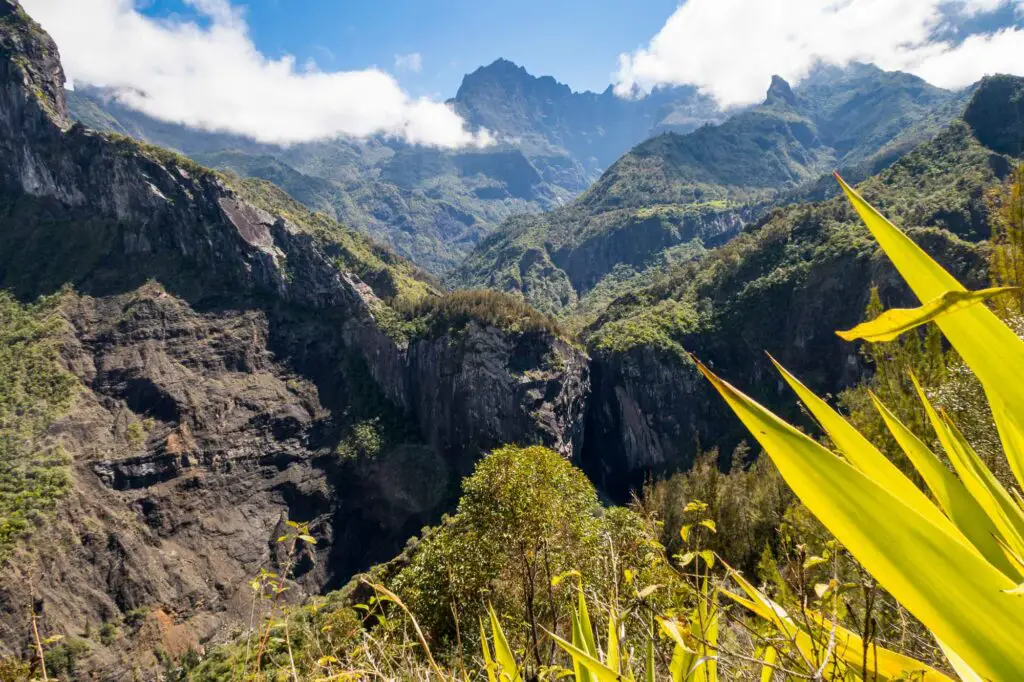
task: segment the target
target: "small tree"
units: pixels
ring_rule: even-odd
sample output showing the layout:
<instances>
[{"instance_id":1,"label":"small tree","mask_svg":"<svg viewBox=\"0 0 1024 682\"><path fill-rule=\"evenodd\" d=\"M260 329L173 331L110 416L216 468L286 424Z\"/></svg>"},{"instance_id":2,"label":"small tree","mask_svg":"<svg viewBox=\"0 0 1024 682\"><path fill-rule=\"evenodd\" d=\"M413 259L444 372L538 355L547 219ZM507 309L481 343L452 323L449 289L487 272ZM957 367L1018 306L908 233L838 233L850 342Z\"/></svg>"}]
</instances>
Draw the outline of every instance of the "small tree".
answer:
<instances>
[{"instance_id":1,"label":"small tree","mask_svg":"<svg viewBox=\"0 0 1024 682\"><path fill-rule=\"evenodd\" d=\"M435 637L455 634L456 617L472 624L488 600L499 611L511 618L537 666L549 659L540 650L541 628L555 629L563 599L555 598L551 580L566 571L579 570L591 586L599 583L602 521L599 517L601 509L595 490L584 474L555 452L539 446L523 448L508 446L495 450L478 463L475 472L464 482L464 495L454 516L446 518L440 527L428 532L415 551L411 564L396 577L395 587Z\"/></svg>"}]
</instances>

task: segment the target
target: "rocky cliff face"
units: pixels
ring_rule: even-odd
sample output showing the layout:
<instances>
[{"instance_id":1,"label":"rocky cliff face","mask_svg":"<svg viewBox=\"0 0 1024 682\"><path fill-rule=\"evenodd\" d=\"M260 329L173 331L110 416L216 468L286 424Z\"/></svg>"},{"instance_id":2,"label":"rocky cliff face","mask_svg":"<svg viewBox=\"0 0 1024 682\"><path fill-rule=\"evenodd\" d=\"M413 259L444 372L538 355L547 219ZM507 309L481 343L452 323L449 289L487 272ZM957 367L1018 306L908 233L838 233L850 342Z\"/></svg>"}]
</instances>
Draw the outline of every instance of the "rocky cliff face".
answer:
<instances>
[{"instance_id":1,"label":"rocky cliff face","mask_svg":"<svg viewBox=\"0 0 1024 682\"><path fill-rule=\"evenodd\" d=\"M72 636L135 613L138 627L109 646L90 644L89 664L111 680L154 665L153 650L180 653L227 632L249 612L247 577L284 561L276 541L286 520L309 522L319 543L297 559L295 594L320 591L395 553L406 539L448 507L463 475L483 451L502 442L544 442L571 457L580 447L583 400L589 389L585 356L549 332L505 332L480 321L460 330L395 341L379 323L398 282L427 291L433 286L392 256L368 285L355 273L375 249L365 239L289 210L279 215L259 207L207 170L162 150L70 124L63 98L63 77L55 45L13 0L0 0L0 285L27 299L58 292L66 328L61 344L61 361L80 383L78 399L49 435L72 455L72 491L51 521L8 559L0 595L0 650L17 651L28 641L28 606L35 602L46 630ZM361 425L375 433L374 447L347 447Z\"/></svg>"}]
</instances>

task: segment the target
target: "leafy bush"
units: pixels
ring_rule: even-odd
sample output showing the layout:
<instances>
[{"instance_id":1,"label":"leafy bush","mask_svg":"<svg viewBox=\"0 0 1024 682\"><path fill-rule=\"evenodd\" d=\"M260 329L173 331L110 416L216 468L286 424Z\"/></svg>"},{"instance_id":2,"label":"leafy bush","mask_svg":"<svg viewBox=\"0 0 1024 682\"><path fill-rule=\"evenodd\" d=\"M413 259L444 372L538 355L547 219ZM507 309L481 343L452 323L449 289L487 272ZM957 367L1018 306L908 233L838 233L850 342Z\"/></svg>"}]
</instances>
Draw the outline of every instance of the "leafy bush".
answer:
<instances>
[{"instance_id":1,"label":"leafy bush","mask_svg":"<svg viewBox=\"0 0 1024 682\"><path fill-rule=\"evenodd\" d=\"M427 533L417 546L410 564L395 578L394 589L423 621L428 630L443 638L454 636L454 613L475 612L485 599L492 602L503 613L514 613L520 622L551 627L557 615L547 587L555 576L570 570L579 570L594 578L595 560L600 551L600 508L595 491L585 476L553 451L540 447L519 448L510 446L496 450L480 461L463 486L464 494L455 514Z\"/></svg>"},{"instance_id":2,"label":"leafy bush","mask_svg":"<svg viewBox=\"0 0 1024 682\"><path fill-rule=\"evenodd\" d=\"M379 452L382 446L382 439L380 431L380 419L373 419L358 422L352 426L351 431L336 447L335 452L342 459L354 459L362 457L373 457Z\"/></svg>"}]
</instances>

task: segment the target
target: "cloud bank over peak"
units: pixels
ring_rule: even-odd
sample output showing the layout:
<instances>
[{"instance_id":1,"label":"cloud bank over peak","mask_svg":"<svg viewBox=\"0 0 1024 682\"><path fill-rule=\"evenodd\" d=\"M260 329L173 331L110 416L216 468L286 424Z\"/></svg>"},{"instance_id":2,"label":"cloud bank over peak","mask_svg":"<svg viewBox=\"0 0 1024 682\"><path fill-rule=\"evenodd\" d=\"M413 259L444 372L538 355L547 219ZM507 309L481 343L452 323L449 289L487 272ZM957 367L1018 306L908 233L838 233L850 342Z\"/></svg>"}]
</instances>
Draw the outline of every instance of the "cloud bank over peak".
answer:
<instances>
[{"instance_id":1,"label":"cloud bank over peak","mask_svg":"<svg viewBox=\"0 0 1024 682\"><path fill-rule=\"evenodd\" d=\"M620 56L614 91L621 96L635 96L664 85L694 85L726 107L760 102L772 74L777 74L796 84L819 62L843 66L852 61L870 62L884 69L912 72L940 87L955 88L966 86L985 75L997 72L1024 73L1024 29L1020 21L1024 0L757 0L689 0L680 5L646 47ZM956 35L958 22L1006 9L1016 5L1017 24L987 33L977 33L955 41L944 36Z\"/></svg>"},{"instance_id":2,"label":"cloud bank over peak","mask_svg":"<svg viewBox=\"0 0 1024 682\"><path fill-rule=\"evenodd\" d=\"M460 117L444 103L407 95L392 76L377 68L354 71L325 72L310 64L299 66L292 55L273 60L260 53L250 39L243 11L226 0L186 0L205 21L160 20L138 13L132 0L21 0L25 8L56 40L69 81L108 88L121 103L159 119L212 131L241 134L268 143L289 144L339 136L364 137L379 134L400 138L410 143L447 148L488 145L492 141L488 131L470 131Z\"/></svg>"}]
</instances>

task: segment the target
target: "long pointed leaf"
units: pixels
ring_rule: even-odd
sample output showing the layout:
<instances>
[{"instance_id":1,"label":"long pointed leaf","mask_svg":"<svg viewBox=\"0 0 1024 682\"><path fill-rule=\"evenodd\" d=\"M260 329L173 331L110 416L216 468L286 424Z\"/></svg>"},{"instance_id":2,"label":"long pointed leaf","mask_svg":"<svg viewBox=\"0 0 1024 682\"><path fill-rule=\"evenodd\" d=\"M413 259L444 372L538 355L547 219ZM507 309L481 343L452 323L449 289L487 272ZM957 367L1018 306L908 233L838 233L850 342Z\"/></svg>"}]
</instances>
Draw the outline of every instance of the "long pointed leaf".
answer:
<instances>
[{"instance_id":1,"label":"long pointed leaf","mask_svg":"<svg viewBox=\"0 0 1024 682\"><path fill-rule=\"evenodd\" d=\"M498 674L500 679L507 679L511 682L519 682L520 678L518 667L511 649L501 627L493 607L488 606L494 644L494 658L500 669Z\"/></svg>"},{"instance_id":2,"label":"long pointed leaf","mask_svg":"<svg viewBox=\"0 0 1024 682\"><path fill-rule=\"evenodd\" d=\"M618 633L618 626L616 620L615 611L613 607L609 612L608 637L606 656L606 663L609 668L617 672L621 672Z\"/></svg>"},{"instance_id":3,"label":"long pointed leaf","mask_svg":"<svg viewBox=\"0 0 1024 682\"><path fill-rule=\"evenodd\" d=\"M786 624L782 631L800 650L806 658L817 664L816 658L834 628L835 653L850 669L857 671L862 666L863 640L859 635L811 611L807 614L821 629L817 636L818 646L812 645L810 633L786 614L785 610L758 590L735 572L733 576L752 600L747 600L725 590L721 591L729 597L770 622L777 622L777 618L784 618ZM923 682L952 682L949 677L922 662L879 646L872 645L870 661L878 667L869 669L869 673L877 673L879 679L886 680L914 679Z\"/></svg>"},{"instance_id":4,"label":"long pointed leaf","mask_svg":"<svg viewBox=\"0 0 1024 682\"><path fill-rule=\"evenodd\" d=\"M990 310L982 305L974 305L935 319L936 324L983 385L1011 469L1020 485L1024 487L1024 358L1024 342ZM922 302L930 301L950 291L963 292L967 290L908 237L885 218L836 174L837 179L855 209L903 278Z\"/></svg>"},{"instance_id":5,"label":"long pointed leaf","mask_svg":"<svg viewBox=\"0 0 1024 682\"><path fill-rule=\"evenodd\" d=\"M577 609L571 610L572 645L589 654L589 651L584 637ZM576 682L590 682L590 673L578 658L573 657L574 671Z\"/></svg>"},{"instance_id":6,"label":"long pointed leaf","mask_svg":"<svg viewBox=\"0 0 1024 682\"><path fill-rule=\"evenodd\" d=\"M481 643L484 661L488 682L497 682L495 671L495 664L492 658L490 647L486 638L486 629L481 618L480 623L480 629Z\"/></svg>"},{"instance_id":7,"label":"long pointed leaf","mask_svg":"<svg viewBox=\"0 0 1024 682\"><path fill-rule=\"evenodd\" d=\"M799 498L880 583L975 670L994 679L1024 679L1024 659L1019 654L1019 633L1024 632L1024 611L1002 591L1014 587L1013 582L985 560L972 545L948 533L875 482L698 364L701 370L760 443Z\"/></svg>"},{"instance_id":8,"label":"long pointed leaf","mask_svg":"<svg viewBox=\"0 0 1024 682\"><path fill-rule=\"evenodd\" d=\"M918 308L896 308L887 310L873 320L862 323L849 330L835 332L839 337L847 341L860 339L874 343L892 341L902 334L921 325L998 295L1020 291L1019 287L997 287L974 291L948 291Z\"/></svg>"},{"instance_id":9,"label":"long pointed leaf","mask_svg":"<svg viewBox=\"0 0 1024 682\"><path fill-rule=\"evenodd\" d=\"M591 656L598 657L598 652L594 632L582 586L578 588L578 609L580 626L583 637L583 641L587 644L585 649Z\"/></svg>"},{"instance_id":10,"label":"long pointed leaf","mask_svg":"<svg viewBox=\"0 0 1024 682\"><path fill-rule=\"evenodd\" d=\"M823 400L817 396L769 355L772 362L848 461L855 467L908 505L940 526L952 525L930 499L868 440Z\"/></svg>"},{"instance_id":11,"label":"long pointed leaf","mask_svg":"<svg viewBox=\"0 0 1024 682\"><path fill-rule=\"evenodd\" d=\"M610 668L595 657L577 646L552 633L548 632L557 645L569 654L571 658L583 668L598 682L628 682L625 677Z\"/></svg>"},{"instance_id":12,"label":"long pointed leaf","mask_svg":"<svg viewBox=\"0 0 1024 682\"><path fill-rule=\"evenodd\" d=\"M951 520L988 561L998 568L1009 578L1015 580L1024 576L1010 560L999 543L1000 532L977 499L973 497L961 481L871 392L871 399L896 441L920 474L940 505Z\"/></svg>"},{"instance_id":13,"label":"long pointed leaf","mask_svg":"<svg viewBox=\"0 0 1024 682\"><path fill-rule=\"evenodd\" d=\"M939 415L931 404L916 377L911 375L915 389L937 436L961 481L999 530L999 536L1019 555L1024 554L1024 518L1018 505L985 465L951 422Z\"/></svg>"},{"instance_id":14,"label":"long pointed leaf","mask_svg":"<svg viewBox=\"0 0 1024 682\"><path fill-rule=\"evenodd\" d=\"M760 657L762 663L759 678L759 682L772 682L774 674L774 667L777 662L778 652L773 646L766 646Z\"/></svg>"}]
</instances>

